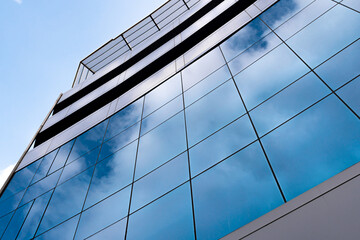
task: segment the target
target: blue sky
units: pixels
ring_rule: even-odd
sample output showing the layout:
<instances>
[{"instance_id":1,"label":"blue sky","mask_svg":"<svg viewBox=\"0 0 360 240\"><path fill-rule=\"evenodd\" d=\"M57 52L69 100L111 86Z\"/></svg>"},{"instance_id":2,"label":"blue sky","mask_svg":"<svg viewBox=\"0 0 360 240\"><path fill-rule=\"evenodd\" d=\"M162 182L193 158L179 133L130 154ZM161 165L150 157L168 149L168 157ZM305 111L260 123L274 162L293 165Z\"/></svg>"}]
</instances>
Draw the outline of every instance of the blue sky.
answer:
<instances>
[{"instance_id":1,"label":"blue sky","mask_svg":"<svg viewBox=\"0 0 360 240\"><path fill-rule=\"evenodd\" d=\"M110 39L115 37L150 13L166 1L164 0L134 0L130 1L106 0L2 0L0 4L0 109L0 130L1 134L0 143L1 158L0 163L0 186L14 165L18 160L43 120L60 93L66 91L70 88L79 62L85 57Z\"/></svg>"}]
</instances>

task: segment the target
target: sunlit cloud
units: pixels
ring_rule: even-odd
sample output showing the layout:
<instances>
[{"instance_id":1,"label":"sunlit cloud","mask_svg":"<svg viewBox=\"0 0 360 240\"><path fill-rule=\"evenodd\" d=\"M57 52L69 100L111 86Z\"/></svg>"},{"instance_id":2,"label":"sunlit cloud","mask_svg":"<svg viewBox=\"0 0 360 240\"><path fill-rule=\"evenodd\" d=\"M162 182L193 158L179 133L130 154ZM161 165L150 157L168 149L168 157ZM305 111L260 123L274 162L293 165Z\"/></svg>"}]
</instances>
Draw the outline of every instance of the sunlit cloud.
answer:
<instances>
[{"instance_id":1,"label":"sunlit cloud","mask_svg":"<svg viewBox=\"0 0 360 240\"><path fill-rule=\"evenodd\" d=\"M22 4L22 0L12 0L19 4Z\"/></svg>"},{"instance_id":2,"label":"sunlit cloud","mask_svg":"<svg viewBox=\"0 0 360 240\"><path fill-rule=\"evenodd\" d=\"M9 166L4 169L0 170L0 190L7 179L14 167L14 165L11 165Z\"/></svg>"}]
</instances>

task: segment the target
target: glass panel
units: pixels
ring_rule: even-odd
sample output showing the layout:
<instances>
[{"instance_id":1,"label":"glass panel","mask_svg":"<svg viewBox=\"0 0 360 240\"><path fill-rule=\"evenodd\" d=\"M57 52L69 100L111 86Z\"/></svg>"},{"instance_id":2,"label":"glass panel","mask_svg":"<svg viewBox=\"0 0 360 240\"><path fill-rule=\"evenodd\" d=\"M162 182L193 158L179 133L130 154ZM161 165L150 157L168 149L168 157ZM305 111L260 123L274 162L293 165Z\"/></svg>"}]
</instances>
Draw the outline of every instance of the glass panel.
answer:
<instances>
[{"instance_id":1,"label":"glass panel","mask_svg":"<svg viewBox=\"0 0 360 240\"><path fill-rule=\"evenodd\" d=\"M47 205L53 191L49 191L49 192L37 198L32 206L28 216L27 216L26 220L23 225L17 239L31 239L33 238L39 223Z\"/></svg>"},{"instance_id":2,"label":"glass panel","mask_svg":"<svg viewBox=\"0 0 360 240\"><path fill-rule=\"evenodd\" d=\"M327 0L317 0L312 2L309 6L304 9L299 13L288 21L282 25L277 29L274 31L284 40L286 40L298 31L313 21L332 7L336 4L335 2Z\"/></svg>"},{"instance_id":3,"label":"glass panel","mask_svg":"<svg viewBox=\"0 0 360 240\"><path fill-rule=\"evenodd\" d=\"M85 205L85 209L86 208L92 205L129 184L130 184L133 178L135 159L137 147L137 141L136 141L119 151L105 159L97 164L92 180L89 190Z\"/></svg>"},{"instance_id":4,"label":"glass panel","mask_svg":"<svg viewBox=\"0 0 360 240\"><path fill-rule=\"evenodd\" d=\"M296 114L305 109L326 95L330 93L330 90L312 73L310 73L305 76L291 85L287 88L270 99L249 113L258 132L259 136L263 135L280 124L284 122Z\"/></svg>"},{"instance_id":5,"label":"glass panel","mask_svg":"<svg viewBox=\"0 0 360 240\"><path fill-rule=\"evenodd\" d=\"M52 240L56 239L67 240L73 240L73 238L78 221L79 217L79 215L70 219L56 227L45 233L34 239L39 240Z\"/></svg>"},{"instance_id":6,"label":"glass panel","mask_svg":"<svg viewBox=\"0 0 360 240\"><path fill-rule=\"evenodd\" d=\"M218 239L270 211L283 203L281 195L260 146L258 142L256 142L225 161L193 179L193 191L196 226L196 231L198 239Z\"/></svg>"},{"instance_id":7,"label":"glass panel","mask_svg":"<svg viewBox=\"0 0 360 240\"><path fill-rule=\"evenodd\" d=\"M108 119L107 119L76 138L73 148L68 159L68 163L76 159L87 152L100 145L103 139L108 121Z\"/></svg>"},{"instance_id":8,"label":"glass panel","mask_svg":"<svg viewBox=\"0 0 360 240\"><path fill-rule=\"evenodd\" d=\"M270 33L270 29L258 18L256 18L235 34L221 45L221 48L227 61L232 59L238 55L265 36Z\"/></svg>"},{"instance_id":9,"label":"glass panel","mask_svg":"<svg viewBox=\"0 0 360 240\"><path fill-rule=\"evenodd\" d=\"M53 161L58 151L58 149L55 150L43 157L43 158L39 167L38 168L34 177L32 180L32 184L33 183L41 179L46 176Z\"/></svg>"},{"instance_id":10,"label":"glass panel","mask_svg":"<svg viewBox=\"0 0 360 240\"><path fill-rule=\"evenodd\" d=\"M71 149L74 142L74 140L72 140L61 147L58 152L53 162L48 174L50 174L55 171L64 166L67 159L69 155Z\"/></svg>"},{"instance_id":11,"label":"glass panel","mask_svg":"<svg viewBox=\"0 0 360 240\"><path fill-rule=\"evenodd\" d=\"M186 107L215 88L217 87L227 80L231 78L230 72L229 71L226 65L217 70L213 73L204 79L199 82L198 82L184 93L185 105Z\"/></svg>"},{"instance_id":12,"label":"glass panel","mask_svg":"<svg viewBox=\"0 0 360 240\"><path fill-rule=\"evenodd\" d=\"M185 132L184 115L183 111L176 115L153 130L149 132L140 138L136 169L136 173L135 175L136 179L142 176L153 169L157 167L186 150L186 139Z\"/></svg>"},{"instance_id":13,"label":"glass panel","mask_svg":"<svg viewBox=\"0 0 360 240\"><path fill-rule=\"evenodd\" d=\"M22 198L21 204L27 203L28 202L34 199L44 193L55 187L61 173L61 170L58 171L41 180L29 187L24 195L23 200Z\"/></svg>"},{"instance_id":14,"label":"glass panel","mask_svg":"<svg viewBox=\"0 0 360 240\"><path fill-rule=\"evenodd\" d=\"M118 135L107 141L103 143L100 154L99 159L99 161L119 150L135 140L139 137L140 126L140 122L139 122L127 129Z\"/></svg>"},{"instance_id":15,"label":"glass panel","mask_svg":"<svg viewBox=\"0 0 360 240\"><path fill-rule=\"evenodd\" d=\"M180 74L177 74L150 92L145 96L144 111L143 115L144 117L148 115L175 97L181 94L182 90L181 87L181 83Z\"/></svg>"},{"instance_id":16,"label":"glass panel","mask_svg":"<svg viewBox=\"0 0 360 240\"><path fill-rule=\"evenodd\" d=\"M167 104L163 106L162 107L146 117L146 118L142 120L141 129L141 133L142 135L146 133L152 129L168 119L183 109L183 102L182 95L180 95Z\"/></svg>"},{"instance_id":17,"label":"glass panel","mask_svg":"<svg viewBox=\"0 0 360 240\"><path fill-rule=\"evenodd\" d=\"M105 240L103 239L110 240L115 240L124 239L125 235L125 231L127 220L127 218L124 219L114 224L100 232L96 234L89 238L87 239L92 240Z\"/></svg>"},{"instance_id":18,"label":"glass panel","mask_svg":"<svg viewBox=\"0 0 360 240\"><path fill-rule=\"evenodd\" d=\"M142 111L143 101L144 98L140 98L140 99L131 104L120 111L114 115L109 119L109 124L106 132L105 139L106 140L114 136L128 128L140 120Z\"/></svg>"},{"instance_id":19,"label":"glass panel","mask_svg":"<svg viewBox=\"0 0 360 240\"><path fill-rule=\"evenodd\" d=\"M191 173L193 177L198 174L202 171L209 167L250 143L256 139L255 133L248 117L249 116L243 116L238 120L211 136L207 139L189 150L190 163L191 167Z\"/></svg>"},{"instance_id":20,"label":"glass panel","mask_svg":"<svg viewBox=\"0 0 360 240\"><path fill-rule=\"evenodd\" d=\"M359 59L360 53L360 40L359 40L348 47L341 52L336 55L332 58L315 69L315 72L334 90L360 74L360 63Z\"/></svg>"},{"instance_id":21,"label":"glass panel","mask_svg":"<svg viewBox=\"0 0 360 240\"><path fill-rule=\"evenodd\" d=\"M24 189L28 186L32 179L41 161L42 160L39 160L19 171L15 173L13 177L8 185L5 190L1 197L1 200L5 199L18 192Z\"/></svg>"},{"instance_id":22,"label":"glass panel","mask_svg":"<svg viewBox=\"0 0 360 240\"><path fill-rule=\"evenodd\" d=\"M78 174L90 167L94 165L96 163L99 153L100 147L97 147L76 160L65 166L60 178L59 183L60 184Z\"/></svg>"},{"instance_id":23,"label":"glass panel","mask_svg":"<svg viewBox=\"0 0 360 240\"><path fill-rule=\"evenodd\" d=\"M227 82L186 109L186 114L189 146L191 146L233 120L245 112L243 105L233 82L232 79Z\"/></svg>"},{"instance_id":24,"label":"glass panel","mask_svg":"<svg viewBox=\"0 0 360 240\"><path fill-rule=\"evenodd\" d=\"M93 171L93 167L86 171L61 185L57 186L48 206L45 213L39 228L37 234L38 235L62 222L80 212L82 208Z\"/></svg>"},{"instance_id":25,"label":"glass panel","mask_svg":"<svg viewBox=\"0 0 360 240\"><path fill-rule=\"evenodd\" d=\"M130 186L126 188L88 209L82 213L79 224L75 239L83 239L95 233L126 216L128 212L129 206L130 192L131 188Z\"/></svg>"},{"instance_id":26,"label":"glass panel","mask_svg":"<svg viewBox=\"0 0 360 240\"><path fill-rule=\"evenodd\" d=\"M292 49L308 64L313 68L355 40L360 37L360 15L353 11L340 5L337 5L324 15L288 40L287 42ZM341 29L341 34L338 33L339 29Z\"/></svg>"},{"instance_id":27,"label":"glass panel","mask_svg":"<svg viewBox=\"0 0 360 240\"><path fill-rule=\"evenodd\" d=\"M187 152L184 153L161 167L138 181L134 183L133 191L132 195L131 208L130 212L134 211L174 188L183 183L189 179L189 172L188 163Z\"/></svg>"},{"instance_id":28,"label":"glass panel","mask_svg":"<svg viewBox=\"0 0 360 240\"><path fill-rule=\"evenodd\" d=\"M156 239L188 239L194 239L194 235L190 189L189 184L187 183L156 201L135 213L130 215L126 240Z\"/></svg>"},{"instance_id":29,"label":"glass panel","mask_svg":"<svg viewBox=\"0 0 360 240\"><path fill-rule=\"evenodd\" d=\"M290 18L296 14L305 7L312 2L314 2L314 0L281 0L273 6L268 10L261 14L260 18L266 22L272 29L274 29L278 27ZM328 0L327 0L325 1L332 2Z\"/></svg>"},{"instance_id":30,"label":"glass panel","mask_svg":"<svg viewBox=\"0 0 360 240\"><path fill-rule=\"evenodd\" d=\"M25 190L22 191L6 199L0 201L0 217L1 217L10 212L14 210L15 210L24 194Z\"/></svg>"},{"instance_id":31,"label":"glass panel","mask_svg":"<svg viewBox=\"0 0 360 240\"><path fill-rule=\"evenodd\" d=\"M196 83L204 78L210 74L216 69L217 69L225 64L224 58L223 57L219 48L215 48L215 49L208 53L204 56L187 67L182 71L182 76L184 91L191 87L192 86Z\"/></svg>"},{"instance_id":32,"label":"glass panel","mask_svg":"<svg viewBox=\"0 0 360 240\"><path fill-rule=\"evenodd\" d=\"M27 215L29 210L31 207L32 203L29 203L17 209L6 230L3 235L1 239L6 240L11 240L15 239Z\"/></svg>"},{"instance_id":33,"label":"glass panel","mask_svg":"<svg viewBox=\"0 0 360 240\"><path fill-rule=\"evenodd\" d=\"M355 10L360 11L360 2L357 0L343 0L341 3L345 5L350 7Z\"/></svg>"},{"instance_id":34,"label":"glass panel","mask_svg":"<svg viewBox=\"0 0 360 240\"><path fill-rule=\"evenodd\" d=\"M14 213L9 213L11 214L8 214L2 217L0 217L0 235L1 237L4 232L13 214Z\"/></svg>"},{"instance_id":35,"label":"glass panel","mask_svg":"<svg viewBox=\"0 0 360 240\"><path fill-rule=\"evenodd\" d=\"M339 90L338 89L337 94L354 110L359 116L360 114L360 89L360 77L359 77L354 80Z\"/></svg>"},{"instance_id":36,"label":"glass panel","mask_svg":"<svg viewBox=\"0 0 360 240\"><path fill-rule=\"evenodd\" d=\"M243 70L247 67L254 63L254 62L268 53L275 48L280 44L281 44L281 41L275 34L271 33L253 45L248 49L235 58L229 62L229 66L232 73L234 75Z\"/></svg>"},{"instance_id":37,"label":"glass panel","mask_svg":"<svg viewBox=\"0 0 360 240\"><path fill-rule=\"evenodd\" d=\"M235 80L246 105L249 110L281 89L302 76L309 70L290 50L286 45L282 44L271 52L249 67L236 76Z\"/></svg>"},{"instance_id":38,"label":"glass panel","mask_svg":"<svg viewBox=\"0 0 360 240\"><path fill-rule=\"evenodd\" d=\"M289 200L308 190L347 168L359 161L359 150L360 122L336 97L332 95L268 135L264 137L262 141L276 175L287 199Z\"/></svg>"}]
</instances>

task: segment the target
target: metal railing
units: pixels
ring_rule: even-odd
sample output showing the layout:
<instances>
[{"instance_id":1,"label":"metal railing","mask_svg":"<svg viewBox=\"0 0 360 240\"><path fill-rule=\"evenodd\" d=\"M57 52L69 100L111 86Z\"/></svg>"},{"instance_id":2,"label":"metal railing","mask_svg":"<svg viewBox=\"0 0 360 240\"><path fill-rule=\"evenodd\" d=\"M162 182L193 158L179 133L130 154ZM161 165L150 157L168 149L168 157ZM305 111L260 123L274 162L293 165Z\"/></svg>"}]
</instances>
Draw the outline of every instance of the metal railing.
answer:
<instances>
[{"instance_id":1,"label":"metal railing","mask_svg":"<svg viewBox=\"0 0 360 240\"><path fill-rule=\"evenodd\" d=\"M155 34L160 31L201 0L169 0L152 13L124 32L115 38L112 39L85 58L80 62L74 79L73 86L86 80L87 78L128 52L132 50Z\"/></svg>"}]
</instances>

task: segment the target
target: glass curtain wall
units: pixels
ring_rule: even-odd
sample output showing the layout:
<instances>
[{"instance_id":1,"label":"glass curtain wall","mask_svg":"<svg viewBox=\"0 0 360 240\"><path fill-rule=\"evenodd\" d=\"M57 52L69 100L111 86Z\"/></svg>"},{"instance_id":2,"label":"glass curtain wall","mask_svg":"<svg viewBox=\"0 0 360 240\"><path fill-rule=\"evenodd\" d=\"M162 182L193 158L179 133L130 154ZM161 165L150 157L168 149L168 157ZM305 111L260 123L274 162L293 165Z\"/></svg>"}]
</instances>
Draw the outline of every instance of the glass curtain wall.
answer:
<instances>
[{"instance_id":1,"label":"glass curtain wall","mask_svg":"<svg viewBox=\"0 0 360 240\"><path fill-rule=\"evenodd\" d=\"M346 0L340 3L330 0L281 0L261 15L221 44L150 92L96 126L16 173L0 199L0 239L218 239L292 199L356 163L360 161L360 106L360 61L360 10L357 1Z\"/></svg>"}]
</instances>

